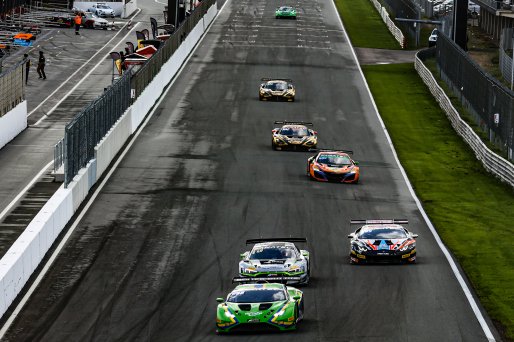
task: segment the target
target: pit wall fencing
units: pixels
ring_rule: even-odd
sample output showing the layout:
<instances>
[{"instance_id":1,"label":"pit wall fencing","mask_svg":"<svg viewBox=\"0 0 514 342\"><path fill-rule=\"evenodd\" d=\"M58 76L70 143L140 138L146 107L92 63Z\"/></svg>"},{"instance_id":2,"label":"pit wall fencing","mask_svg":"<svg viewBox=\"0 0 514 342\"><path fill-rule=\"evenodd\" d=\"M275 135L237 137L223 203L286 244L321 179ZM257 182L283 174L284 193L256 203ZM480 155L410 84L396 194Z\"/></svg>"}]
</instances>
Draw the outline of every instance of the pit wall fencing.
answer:
<instances>
[{"instance_id":1,"label":"pit wall fencing","mask_svg":"<svg viewBox=\"0 0 514 342\"><path fill-rule=\"evenodd\" d=\"M390 18L390 17L385 7L382 6L378 0L369 0L371 1L381 17L383 21L386 25L394 37L398 42L402 48L406 48L406 39L403 33Z\"/></svg>"},{"instance_id":2,"label":"pit wall fencing","mask_svg":"<svg viewBox=\"0 0 514 342\"><path fill-rule=\"evenodd\" d=\"M3 315L21 292L29 278L39 265L59 235L87 196L90 190L102 175L129 138L141 124L166 87L176 75L214 19L217 13L217 6L215 2L208 10L206 14L186 38L184 43L163 66L161 70L143 93L126 111L104 138L95 148L95 158L79 171L67 188L62 185L43 207L16 241L0 260L0 315Z\"/></svg>"},{"instance_id":3,"label":"pit wall fencing","mask_svg":"<svg viewBox=\"0 0 514 342\"><path fill-rule=\"evenodd\" d=\"M13 139L20 133L27 128L27 102L28 101L24 100L18 104L4 115L0 117L0 149L2 148Z\"/></svg>"},{"instance_id":4,"label":"pit wall fencing","mask_svg":"<svg viewBox=\"0 0 514 342\"><path fill-rule=\"evenodd\" d=\"M514 165L507 160L498 155L488 148L468 124L463 120L458 112L454 107L442 88L438 84L431 72L423 63L419 56L423 51L416 53L415 62L415 68L419 75L439 104L450 121L452 126L455 130L471 148L475 154L477 158L483 165L485 169L512 187L514 187Z\"/></svg>"}]
</instances>

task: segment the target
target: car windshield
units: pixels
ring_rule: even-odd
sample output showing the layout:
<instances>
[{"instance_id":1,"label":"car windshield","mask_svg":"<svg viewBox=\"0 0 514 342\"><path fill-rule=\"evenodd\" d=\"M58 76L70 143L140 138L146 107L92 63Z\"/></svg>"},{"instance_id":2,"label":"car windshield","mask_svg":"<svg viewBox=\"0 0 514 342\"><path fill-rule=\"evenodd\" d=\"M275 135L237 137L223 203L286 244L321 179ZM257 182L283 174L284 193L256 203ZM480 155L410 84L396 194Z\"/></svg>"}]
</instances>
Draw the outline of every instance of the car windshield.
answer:
<instances>
[{"instance_id":1,"label":"car windshield","mask_svg":"<svg viewBox=\"0 0 514 342\"><path fill-rule=\"evenodd\" d=\"M286 90L287 88L287 84L284 82L268 82L264 87L264 88L269 89L273 91L277 91Z\"/></svg>"},{"instance_id":2,"label":"car windshield","mask_svg":"<svg viewBox=\"0 0 514 342\"><path fill-rule=\"evenodd\" d=\"M289 11L293 9L290 7L282 7L281 6L280 11Z\"/></svg>"},{"instance_id":3,"label":"car windshield","mask_svg":"<svg viewBox=\"0 0 514 342\"><path fill-rule=\"evenodd\" d=\"M297 137L301 137L310 136L309 132L307 128L303 126L285 126L280 130L280 134L283 135Z\"/></svg>"},{"instance_id":4,"label":"car windshield","mask_svg":"<svg viewBox=\"0 0 514 342\"><path fill-rule=\"evenodd\" d=\"M101 9L109 9L109 7L105 5L98 5L97 7Z\"/></svg>"},{"instance_id":5,"label":"car windshield","mask_svg":"<svg viewBox=\"0 0 514 342\"><path fill-rule=\"evenodd\" d=\"M264 289L235 290L228 295L227 302L238 303L253 303L270 302L281 301L286 300L286 295L284 290L278 289L266 289L262 288Z\"/></svg>"},{"instance_id":6,"label":"car windshield","mask_svg":"<svg viewBox=\"0 0 514 342\"><path fill-rule=\"evenodd\" d=\"M259 260L280 259L287 259L295 257L295 253L293 249L288 247L280 246L268 246L264 247L257 247L253 249L251 254L249 258L253 260Z\"/></svg>"},{"instance_id":7,"label":"car windshield","mask_svg":"<svg viewBox=\"0 0 514 342\"><path fill-rule=\"evenodd\" d=\"M389 228L386 227L382 228L363 228L360 232L358 236L361 239L405 239L407 236L404 230L400 228Z\"/></svg>"},{"instance_id":8,"label":"car windshield","mask_svg":"<svg viewBox=\"0 0 514 342\"><path fill-rule=\"evenodd\" d=\"M350 159L347 155L331 154L320 154L317 160L318 163L336 166L347 166L352 164Z\"/></svg>"}]
</instances>

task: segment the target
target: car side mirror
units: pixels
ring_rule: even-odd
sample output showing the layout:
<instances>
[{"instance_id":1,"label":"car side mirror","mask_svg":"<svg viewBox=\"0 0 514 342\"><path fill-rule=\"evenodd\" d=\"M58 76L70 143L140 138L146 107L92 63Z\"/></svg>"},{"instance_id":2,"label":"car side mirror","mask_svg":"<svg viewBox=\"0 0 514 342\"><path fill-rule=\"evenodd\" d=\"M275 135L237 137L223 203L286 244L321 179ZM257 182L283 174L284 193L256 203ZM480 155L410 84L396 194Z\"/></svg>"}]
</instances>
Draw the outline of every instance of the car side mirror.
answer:
<instances>
[{"instance_id":1,"label":"car side mirror","mask_svg":"<svg viewBox=\"0 0 514 342\"><path fill-rule=\"evenodd\" d=\"M219 303L223 303L225 301L224 298L216 298L216 301Z\"/></svg>"},{"instance_id":2,"label":"car side mirror","mask_svg":"<svg viewBox=\"0 0 514 342\"><path fill-rule=\"evenodd\" d=\"M359 165L359 162L358 161L354 161L354 165Z\"/></svg>"},{"instance_id":3,"label":"car side mirror","mask_svg":"<svg viewBox=\"0 0 514 342\"><path fill-rule=\"evenodd\" d=\"M411 234L411 237L415 239L418 238L419 235L417 234Z\"/></svg>"},{"instance_id":4,"label":"car side mirror","mask_svg":"<svg viewBox=\"0 0 514 342\"><path fill-rule=\"evenodd\" d=\"M348 235L348 238L353 238L356 236L354 235L356 234L352 233Z\"/></svg>"},{"instance_id":5,"label":"car side mirror","mask_svg":"<svg viewBox=\"0 0 514 342\"><path fill-rule=\"evenodd\" d=\"M293 296L293 298L294 300L298 300L302 298L300 297L302 296L297 295Z\"/></svg>"},{"instance_id":6,"label":"car side mirror","mask_svg":"<svg viewBox=\"0 0 514 342\"><path fill-rule=\"evenodd\" d=\"M241 254L240 255L241 260L245 260L247 257L249 253L250 252L245 252Z\"/></svg>"},{"instance_id":7,"label":"car side mirror","mask_svg":"<svg viewBox=\"0 0 514 342\"><path fill-rule=\"evenodd\" d=\"M259 86L262 87L266 86L265 85L265 83L263 83Z\"/></svg>"}]
</instances>

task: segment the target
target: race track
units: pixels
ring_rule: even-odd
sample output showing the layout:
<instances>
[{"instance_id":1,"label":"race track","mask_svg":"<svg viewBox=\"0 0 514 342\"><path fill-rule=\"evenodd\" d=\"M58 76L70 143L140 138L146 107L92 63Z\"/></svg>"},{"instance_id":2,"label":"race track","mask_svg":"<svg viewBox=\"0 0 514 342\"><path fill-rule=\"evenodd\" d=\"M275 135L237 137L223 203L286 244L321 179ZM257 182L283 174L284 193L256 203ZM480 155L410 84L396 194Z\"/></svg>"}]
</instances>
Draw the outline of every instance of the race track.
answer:
<instances>
[{"instance_id":1,"label":"race track","mask_svg":"<svg viewBox=\"0 0 514 342\"><path fill-rule=\"evenodd\" d=\"M487 340L456 278L420 214L397 165L336 14L330 0L286 0L300 10L298 20L275 20L275 4L262 0L230 0L197 50L76 230L63 252L5 338L10 341L235 341L478 341ZM307 237L312 259L312 282L305 290L305 319L297 333L217 337L214 333L216 300L232 289L231 278L236 275L238 260L248 238L286 236ZM282 119L311 121L319 134L319 147L353 149L355 159L361 163L361 182L357 186L310 182L305 173L309 153L272 151L270 144L273 121ZM350 218L408 218L410 230L419 234L417 266L351 266L348 261L348 240ZM292 78L298 90L296 103L258 102L257 92L261 77Z\"/></svg>"}]
</instances>

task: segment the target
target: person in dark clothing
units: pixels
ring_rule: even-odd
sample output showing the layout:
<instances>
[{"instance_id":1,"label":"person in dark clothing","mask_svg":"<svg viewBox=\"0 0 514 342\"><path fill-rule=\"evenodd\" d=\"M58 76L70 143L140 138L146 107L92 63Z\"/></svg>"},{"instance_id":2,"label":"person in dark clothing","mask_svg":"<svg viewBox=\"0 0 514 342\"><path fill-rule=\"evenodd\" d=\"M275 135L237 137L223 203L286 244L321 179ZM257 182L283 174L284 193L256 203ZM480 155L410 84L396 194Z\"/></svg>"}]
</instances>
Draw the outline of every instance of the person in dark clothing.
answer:
<instances>
[{"instance_id":1,"label":"person in dark clothing","mask_svg":"<svg viewBox=\"0 0 514 342\"><path fill-rule=\"evenodd\" d=\"M119 54L120 54L121 64L121 69L124 71L126 71L126 67L124 62L125 62L126 57L123 51L120 51Z\"/></svg>"},{"instance_id":2,"label":"person in dark clothing","mask_svg":"<svg viewBox=\"0 0 514 342\"><path fill-rule=\"evenodd\" d=\"M39 58L38 62L37 71L39 75L39 78L46 79L46 75L44 69L45 69L46 59L42 50L39 53Z\"/></svg>"},{"instance_id":3,"label":"person in dark clothing","mask_svg":"<svg viewBox=\"0 0 514 342\"><path fill-rule=\"evenodd\" d=\"M31 64L31 62L28 54L24 54L25 72L25 83L27 86L28 82L28 77Z\"/></svg>"}]
</instances>

